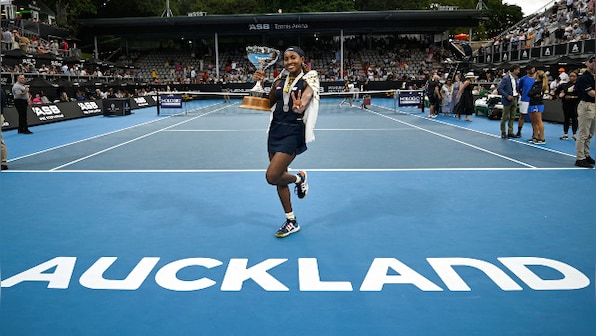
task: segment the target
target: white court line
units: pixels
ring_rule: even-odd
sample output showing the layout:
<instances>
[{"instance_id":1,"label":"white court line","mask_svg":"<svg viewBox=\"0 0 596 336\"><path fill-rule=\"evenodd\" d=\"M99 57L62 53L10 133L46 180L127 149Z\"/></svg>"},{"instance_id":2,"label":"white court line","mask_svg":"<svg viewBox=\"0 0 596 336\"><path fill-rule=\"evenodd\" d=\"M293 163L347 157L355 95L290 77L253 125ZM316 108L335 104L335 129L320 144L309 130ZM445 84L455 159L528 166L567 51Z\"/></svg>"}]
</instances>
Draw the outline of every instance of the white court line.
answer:
<instances>
[{"instance_id":1,"label":"white court line","mask_svg":"<svg viewBox=\"0 0 596 336\"><path fill-rule=\"evenodd\" d=\"M265 132L268 130L266 129L197 129L178 129L176 130L163 130L163 132L255 132L253 131Z\"/></svg>"},{"instance_id":2,"label":"white court line","mask_svg":"<svg viewBox=\"0 0 596 336\"><path fill-rule=\"evenodd\" d=\"M29 157L49 152L76 144L95 139L120 132L126 130L145 125L150 124L154 122L164 120L162 119L156 119L139 124L131 126L121 129L104 133L87 138L68 143L62 145L56 146L50 148L35 152L8 160L8 162L12 162ZM171 115L164 117L164 119L171 117L175 115Z\"/></svg>"},{"instance_id":3,"label":"white court line","mask_svg":"<svg viewBox=\"0 0 596 336\"><path fill-rule=\"evenodd\" d=\"M538 171L583 171L587 170L586 168L574 167L550 168L523 168L519 167L515 168L362 168L338 168L334 169L320 168L307 168L301 167L308 172L406 172L429 171L445 172L446 171ZM168 169L158 170L140 170L135 170L7 170L2 172L2 174L21 173L98 173L106 174L117 173L210 173L261 173L266 172L266 169L191 169L177 170ZM290 172L298 170L290 168Z\"/></svg>"},{"instance_id":4,"label":"white court line","mask_svg":"<svg viewBox=\"0 0 596 336\"><path fill-rule=\"evenodd\" d=\"M453 124L440 120L435 119L431 119L425 116L421 115L414 114L407 111L399 110L399 112L415 117L454 127L462 129L484 135L500 139L500 136L495 134L473 129L458 125ZM575 155L563 152L557 150L542 146L531 143L523 140L507 139L508 140L521 144L557 154L558 154L575 158ZM379 107L387 110L394 111L386 107L380 106Z\"/></svg>"},{"instance_id":5,"label":"white court line","mask_svg":"<svg viewBox=\"0 0 596 336\"><path fill-rule=\"evenodd\" d=\"M420 130L452 141L472 148L481 151L504 159L530 168L539 168L529 164L507 156L503 155L497 153L481 147L447 136L443 134L426 129L388 116L384 115L380 113L368 110L369 113L377 115L409 126Z\"/></svg>"},{"instance_id":6,"label":"white court line","mask_svg":"<svg viewBox=\"0 0 596 336\"><path fill-rule=\"evenodd\" d=\"M101 134L90 137L61 145L42 150L18 157L13 158L8 160L8 162L13 162L18 160L45 153L49 152L76 144L95 139L127 130L157 122L176 116L183 114L183 112L180 113L167 115L161 118L145 122L135 125ZM217 104L206 106L207 107L212 106ZM188 111L190 112L195 110L195 109Z\"/></svg>"},{"instance_id":7,"label":"white court line","mask_svg":"<svg viewBox=\"0 0 596 336\"><path fill-rule=\"evenodd\" d=\"M187 129L167 130L164 130L164 132L247 132L260 131L265 132L268 130L265 128L263 129L205 129L194 130L196 129L189 130ZM385 128L381 129L371 128L363 129L365 128L359 129L323 129L315 128L315 131L376 131L402 131L413 130L409 127L407 128Z\"/></svg>"},{"instance_id":8,"label":"white court line","mask_svg":"<svg viewBox=\"0 0 596 336\"><path fill-rule=\"evenodd\" d=\"M202 117L216 112L227 107L222 107L224 108L217 109L180 122L169 126L146 134L125 142L110 147L105 149L75 160L69 162L54 168L50 169L50 171L57 170L82 161L95 156L125 145L147 137L163 131L176 126L181 125L194 120Z\"/></svg>"}]
</instances>

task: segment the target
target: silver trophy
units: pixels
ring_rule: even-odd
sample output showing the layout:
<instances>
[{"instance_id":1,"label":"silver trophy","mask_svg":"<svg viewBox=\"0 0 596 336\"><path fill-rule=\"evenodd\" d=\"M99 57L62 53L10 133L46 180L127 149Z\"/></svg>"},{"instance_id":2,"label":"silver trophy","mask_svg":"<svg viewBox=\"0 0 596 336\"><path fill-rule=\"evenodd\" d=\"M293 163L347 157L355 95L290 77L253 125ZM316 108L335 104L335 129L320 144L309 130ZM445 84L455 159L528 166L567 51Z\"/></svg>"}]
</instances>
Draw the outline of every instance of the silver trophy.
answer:
<instances>
[{"instance_id":1,"label":"silver trophy","mask_svg":"<svg viewBox=\"0 0 596 336\"><path fill-rule=\"evenodd\" d=\"M249 61L254 65L257 70L264 70L276 63L279 57L280 51L273 48L261 46L248 46L246 49ZM253 109L266 111L270 110L268 98L264 98L265 92L261 81L258 81L254 87L249 92L250 96L244 97L241 105L239 106L242 108Z\"/></svg>"}]
</instances>

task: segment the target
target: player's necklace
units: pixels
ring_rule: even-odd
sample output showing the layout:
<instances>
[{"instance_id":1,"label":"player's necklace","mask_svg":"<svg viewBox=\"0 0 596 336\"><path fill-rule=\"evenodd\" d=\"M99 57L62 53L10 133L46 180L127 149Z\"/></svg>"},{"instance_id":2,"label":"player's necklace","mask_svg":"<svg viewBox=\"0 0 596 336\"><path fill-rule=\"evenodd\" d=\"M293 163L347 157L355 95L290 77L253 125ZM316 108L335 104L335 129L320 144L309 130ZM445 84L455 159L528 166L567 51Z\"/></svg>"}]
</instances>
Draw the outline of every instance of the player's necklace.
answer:
<instances>
[{"instance_id":1,"label":"player's necklace","mask_svg":"<svg viewBox=\"0 0 596 336\"><path fill-rule=\"evenodd\" d=\"M283 111L288 113L289 109L289 105L290 93L295 85L300 79L303 75L304 73L301 71L299 75L292 79L290 75L286 77L284 86L283 95ZM291 85L290 84L290 80L292 80Z\"/></svg>"}]
</instances>

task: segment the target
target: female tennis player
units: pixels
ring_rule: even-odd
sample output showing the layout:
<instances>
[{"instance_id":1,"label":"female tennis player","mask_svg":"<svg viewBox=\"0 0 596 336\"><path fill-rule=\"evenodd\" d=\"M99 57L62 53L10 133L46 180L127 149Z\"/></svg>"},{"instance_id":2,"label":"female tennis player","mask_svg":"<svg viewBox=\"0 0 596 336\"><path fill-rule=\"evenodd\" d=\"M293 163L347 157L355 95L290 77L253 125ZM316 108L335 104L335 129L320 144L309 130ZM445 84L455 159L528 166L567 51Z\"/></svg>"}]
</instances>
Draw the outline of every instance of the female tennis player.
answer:
<instances>
[{"instance_id":1,"label":"female tennis player","mask_svg":"<svg viewBox=\"0 0 596 336\"><path fill-rule=\"evenodd\" d=\"M319 80L317 72L309 68L305 61L305 55L302 49L296 46L287 48L283 55L284 70L274 79L269 96L272 115L268 135L268 150L270 162L266 172L266 179L269 184L276 186L278 195L285 213L286 221L275 233L275 237L282 238L299 231L300 227L294 214L291 201L291 195L288 185L294 182L297 198L304 198L308 192L307 175L306 171L298 171L296 175L288 173L288 167L295 157L307 150L306 144L314 140L314 127L317 118L319 105ZM266 76L263 70L257 70L253 76L254 81L261 81Z\"/></svg>"}]
</instances>

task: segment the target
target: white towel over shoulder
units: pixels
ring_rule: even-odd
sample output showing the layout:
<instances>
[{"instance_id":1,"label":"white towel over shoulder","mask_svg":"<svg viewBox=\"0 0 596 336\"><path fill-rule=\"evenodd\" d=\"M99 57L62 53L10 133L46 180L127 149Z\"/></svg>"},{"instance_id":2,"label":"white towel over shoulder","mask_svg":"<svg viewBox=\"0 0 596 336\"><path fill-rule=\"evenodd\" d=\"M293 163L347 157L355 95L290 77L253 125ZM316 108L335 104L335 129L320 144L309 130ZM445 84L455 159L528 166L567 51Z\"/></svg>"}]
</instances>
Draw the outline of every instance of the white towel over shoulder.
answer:
<instances>
[{"instance_id":1,"label":"white towel over shoulder","mask_svg":"<svg viewBox=\"0 0 596 336\"><path fill-rule=\"evenodd\" d=\"M319 90L320 86L318 74L316 70L311 70L302 77L311 88L313 91L313 96L311 100L304 111L303 122L305 125L305 142L307 143L311 142L315 140L314 130L318 115L320 97L319 96ZM281 78L285 75L287 75L287 71L284 69L278 76L274 81L274 82ZM275 105L274 104L271 108L272 113L275 109ZM271 113L271 119L274 117Z\"/></svg>"}]
</instances>

